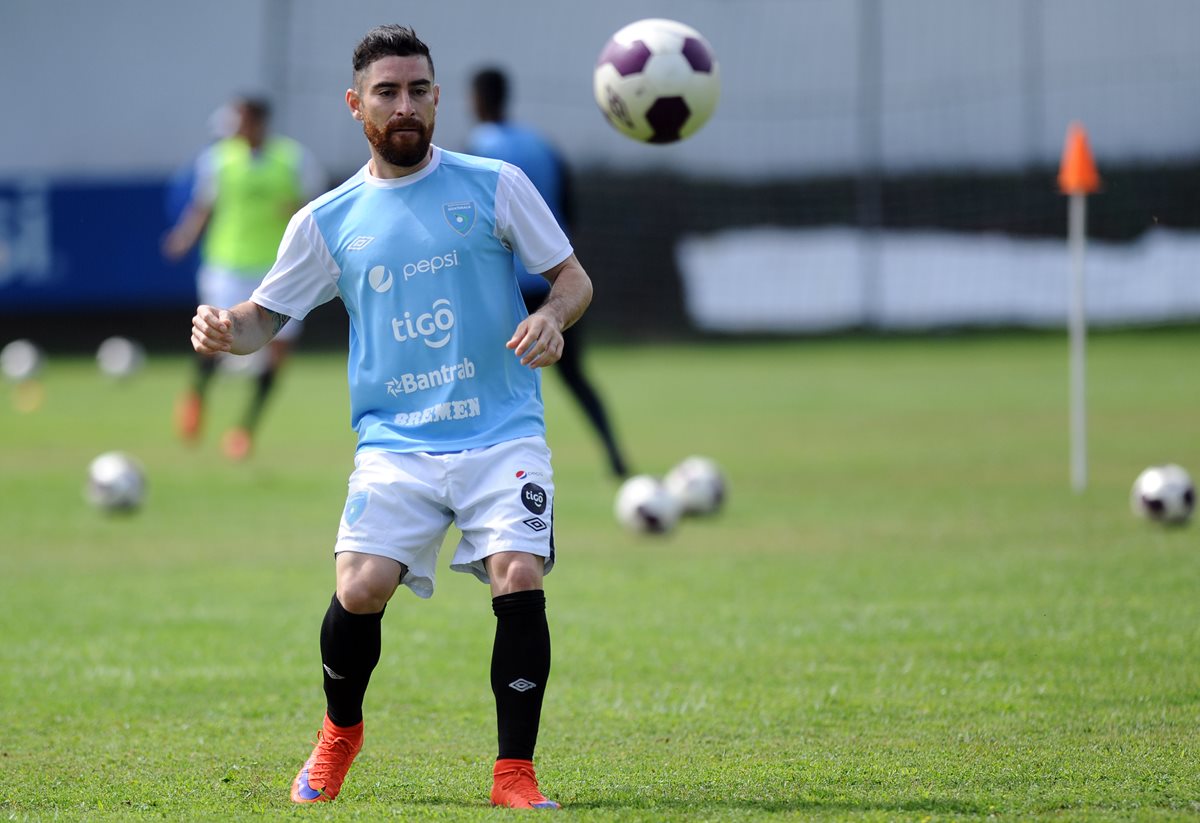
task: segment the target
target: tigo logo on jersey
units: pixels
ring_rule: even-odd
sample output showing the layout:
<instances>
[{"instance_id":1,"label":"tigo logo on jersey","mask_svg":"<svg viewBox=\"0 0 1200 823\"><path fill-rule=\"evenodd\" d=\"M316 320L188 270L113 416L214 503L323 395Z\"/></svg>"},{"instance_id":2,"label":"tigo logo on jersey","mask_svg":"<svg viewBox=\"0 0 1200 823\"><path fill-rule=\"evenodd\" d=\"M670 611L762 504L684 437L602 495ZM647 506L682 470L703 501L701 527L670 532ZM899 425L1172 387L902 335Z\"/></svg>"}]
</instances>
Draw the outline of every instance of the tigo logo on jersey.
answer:
<instances>
[{"instance_id":1,"label":"tigo logo on jersey","mask_svg":"<svg viewBox=\"0 0 1200 823\"><path fill-rule=\"evenodd\" d=\"M443 204L443 213L451 228L459 234L465 236L470 232L475 222L476 212L474 202L460 202Z\"/></svg>"},{"instance_id":2,"label":"tigo logo on jersey","mask_svg":"<svg viewBox=\"0 0 1200 823\"><path fill-rule=\"evenodd\" d=\"M372 268L368 273L368 281L370 286L378 293L386 293L392 287L394 278L390 270L383 266L379 265Z\"/></svg>"},{"instance_id":3,"label":"tigo logo on jersey","mask_svg":"<svg viewBox=\"0 0 1200 823\"><path fill-rule=\"evenodd\" d=\"M434 302L429 312L421 313L414 318L411 312L405 312L402 318L392 318L393 335L396 341L401 343L420 338L425 345L431 348L441 348L449 342L455 319L450 300L443 298Z\"/></svg>"}]
</instances>

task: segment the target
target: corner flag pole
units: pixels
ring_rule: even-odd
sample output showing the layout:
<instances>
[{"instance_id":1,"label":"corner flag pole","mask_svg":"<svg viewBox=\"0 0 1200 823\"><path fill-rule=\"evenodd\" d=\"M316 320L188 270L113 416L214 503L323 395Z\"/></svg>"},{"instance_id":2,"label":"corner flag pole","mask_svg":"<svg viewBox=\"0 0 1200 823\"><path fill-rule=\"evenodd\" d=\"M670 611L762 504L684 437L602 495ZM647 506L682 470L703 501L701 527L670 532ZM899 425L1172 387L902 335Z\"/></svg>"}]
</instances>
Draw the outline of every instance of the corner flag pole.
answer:
<instances>
[{"instance_id":1,"label":"corner flag pole","mask_svg":"<svg viewBox=\"0 0 1200 823\"><path fill-rule=\"evenodd\" d=\"M1072 489L1081 494L1087 487L1086 388L1086 327L1084 259L1086 244L1086 196L1099 190L1100 180L1082 123L1072 123L1068 131L1058 177L1059 190L1069 196L1068 243L1071 271L1069 309L1070 368L1069 385L1070 420L1070 470Z\"/></svg>"}]
</instances>

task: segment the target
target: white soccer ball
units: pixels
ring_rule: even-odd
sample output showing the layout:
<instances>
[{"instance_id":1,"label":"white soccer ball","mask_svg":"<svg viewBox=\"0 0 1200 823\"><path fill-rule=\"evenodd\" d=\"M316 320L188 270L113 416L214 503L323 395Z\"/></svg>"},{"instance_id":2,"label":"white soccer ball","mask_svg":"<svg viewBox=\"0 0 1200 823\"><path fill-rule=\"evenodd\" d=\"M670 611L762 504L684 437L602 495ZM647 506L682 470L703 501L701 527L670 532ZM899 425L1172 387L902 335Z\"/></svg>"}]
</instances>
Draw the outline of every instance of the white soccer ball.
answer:
<instances>
[{"instance_id":1,"label":"white soccer ball","mask_svg":"<svg viewBox=\"0 0 1200 823\"><path fill-rule=\"evenodd\" d=\"M125 379L139 371L145 362L145 351L141 345L125 337L115 336L105 339L100 345L96 354L97 363L102 373L116 379Z\"/></svg>"},{"instance_id":2,"label":"white soccer ball","mask_svg":"<svg viewBox=\"0 0 1200 823\"><path fill-rule=\"evenodd\" d=\"M716 462L709 458L701 456L690 456L668 472L664 479L665 488L680 502L684 514L695 515L713 514L720 509L725 499L726 487L724 476Z\"/></svg>"},{"instance_id":3,"label":"white soccer ball","mask_svg":"<svg viewBox=\"0 0 1200 823\"><path fill-rule=\"evenodd\" d=\"M1189 473L1176 463L1146 468L1136 479L1131 490L1131 506L1134 513L1147 519L1163 523L1180 524L1189 520L1195 508L1195 488Z\"/></svg>"},{"instance_id":4,"label":"white soccer ball","mask_svg":"<svg viewBox=\"0 0 1200 823\"><path fill-rule=\"evenodd\" d=\"M7 344L0 352L0 369L8 380L15 382L22 382L36 377L40 372L44 363L44 355L41 349L32 341L25 339L18 339Z\"/></svg>"},{"instance_id":5,"label":"white soccer ball","mask_svg":"<svg viewBox=\"0 0 1200 823\"><path fill-rule=\"evenodd\" d=\"M632 532L659 534L668 532L676 525L681 513L681 507L677 499L669 493L661 481L649 475L637 475L628 479L620 486L615 502L615 514L618 521Z\"/></svg>"},{"instance_id":6,"label":"white soccer ball","mask_svg":"<svg viewBox=\"0 0 1200 823\"><path fill-rule=\"evenodd\" d=\"M601 51L594 70L593 89L597 103L609 122L626 136L639 141L658 144L671 143L689 137L704 125L712 115L720 95L719 65L711 46L697 30L677 21L654 18L631 23L615 33Z\"/></svg>"},{"instance_id":7,"label":"white soccer ball","mask_svg":"<svg viewBox=\"0 0 1200 823\"><path fill-rule=\"evenodd\" d=\"M85 492L88 502L102 510L112 512L129 512L137 509L143 502L146 489L145 474L140 464L133 457L121 452L107 452L95 458L89 466Z\"/></svg>"}]
</instances>

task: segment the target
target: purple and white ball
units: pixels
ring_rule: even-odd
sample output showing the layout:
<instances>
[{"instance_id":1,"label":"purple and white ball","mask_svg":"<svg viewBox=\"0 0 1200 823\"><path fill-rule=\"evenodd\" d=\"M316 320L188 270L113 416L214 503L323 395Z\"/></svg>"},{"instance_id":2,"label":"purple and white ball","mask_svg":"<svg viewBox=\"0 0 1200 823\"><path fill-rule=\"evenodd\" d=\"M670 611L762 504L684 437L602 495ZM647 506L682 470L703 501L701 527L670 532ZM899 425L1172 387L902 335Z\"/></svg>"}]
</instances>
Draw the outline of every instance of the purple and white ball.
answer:
<instances>
[{"instance_id":1,"label":"purple and white ball","mask_svg":"<svg viewBox=\"0 0 1200 823\"><path fill-rule=\"evenodd\" d=\"M616 497L614 509L617 520L630 531L649 534L665 534L673 529L682 513L679 501L668 492L661 481L651 475L637 475L625 481L621 486Z\"/></svg>"},{"instance_id":2,"label":"purple and white ball","mask_svg":"<svg viewBox=\"0 0 1200 823\"><path fill-rule=\"evenodd\" d=\"M665 488L680 502L684 515L711 515L720 510L726 498L726 483L723 473L717 463L709 458L701 456L690 456L669 471L664 479Z\"/></svg>"},{"instance_id":3,"label":"purple and white ball","mask_svg":"<svg viewBox=\"0 0 1200 823\"><path fill-rule=\"evenodd\" d=\"M1191 477L1184 468L1176 464L1167 464L1149 467L1139 474L1132 487L1130 497L1131 507L1135 515L1160 523L1177 525L1187 523L1194 512L1196 504L1195 487Z\"/></svg>"},{"instance_id":4,"label":"purple and white ball","mask_svg":"<svg viewBox=\"0 0 1200 823\"><path fill-rule=\"evenodd\" d=\"M711 47L701 34L689 26L673 20L655 18L635 21L616 32L601 51L594 72L593 82L595 99L609 122L622 133L638 141L656 144L672 143L690 137L708 121L716 107L720 93L719 64Z\"/></svg>"},{"instance_id":5,"label":"purple and white ball","mask_svg":"<svg viewBox=\"0 0 1200 823\"><path fill-rule=\"evenodd\" d=\"M131 513L142 505L146 491L146 480L144 471L139 461L127 454L115 451L101 454L89 464L84 496L92 505L103 511L113 513Z\"/></svg>"}]
</instances>

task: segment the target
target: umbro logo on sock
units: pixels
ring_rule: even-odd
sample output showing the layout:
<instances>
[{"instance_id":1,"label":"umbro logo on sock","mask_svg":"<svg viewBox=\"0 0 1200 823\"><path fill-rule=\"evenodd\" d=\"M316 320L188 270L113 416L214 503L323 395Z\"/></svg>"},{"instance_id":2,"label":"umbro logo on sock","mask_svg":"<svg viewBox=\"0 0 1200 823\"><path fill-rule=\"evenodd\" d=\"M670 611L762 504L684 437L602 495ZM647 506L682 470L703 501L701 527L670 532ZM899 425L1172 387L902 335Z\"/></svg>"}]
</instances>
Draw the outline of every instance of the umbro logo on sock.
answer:
<instances>
[{"instance_id":1,"label":"umbro logo on sock","mask_svg":"<svg viewBox=\"0 0 1200 823\"><path fill-rule=\"evenodd\" d=\"M339 674L334 671L327 665L323 664L324 671L331 679L336 680L342 680L346 678Z\"/></svg>"},{"instance_id":2,"label":"umbro logo on sock","mask_svg":"<svg viewBox=\"0 0 1200 823\"><path fill-rule=\"evenodd\" d=\"M524 692L537 687L537 684L522 678L520 678L507 685L511 688L519 692Z\"/></svg>"}]
</instances>

